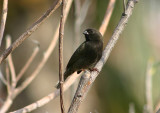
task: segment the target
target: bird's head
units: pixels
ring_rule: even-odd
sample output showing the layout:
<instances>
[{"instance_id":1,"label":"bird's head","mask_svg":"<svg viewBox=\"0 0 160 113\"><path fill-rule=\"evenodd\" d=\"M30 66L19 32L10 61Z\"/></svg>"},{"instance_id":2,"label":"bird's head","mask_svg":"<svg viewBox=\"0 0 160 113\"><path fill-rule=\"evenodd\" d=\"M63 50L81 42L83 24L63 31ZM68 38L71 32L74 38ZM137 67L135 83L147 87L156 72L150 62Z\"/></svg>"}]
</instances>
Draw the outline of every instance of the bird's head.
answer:
<instances>
[{"instance_id":1,"label":"bird's head","mask_svg":"<svg viewBox=\"0 0 160 113\"><path fill-rule=\"evenodd\" d=\"M88 28L90 29L86 29L83 33L85 35L86 41L100 40L102 39L102 36L100 32L94 29Z\"/></svg>"}]
</instances>

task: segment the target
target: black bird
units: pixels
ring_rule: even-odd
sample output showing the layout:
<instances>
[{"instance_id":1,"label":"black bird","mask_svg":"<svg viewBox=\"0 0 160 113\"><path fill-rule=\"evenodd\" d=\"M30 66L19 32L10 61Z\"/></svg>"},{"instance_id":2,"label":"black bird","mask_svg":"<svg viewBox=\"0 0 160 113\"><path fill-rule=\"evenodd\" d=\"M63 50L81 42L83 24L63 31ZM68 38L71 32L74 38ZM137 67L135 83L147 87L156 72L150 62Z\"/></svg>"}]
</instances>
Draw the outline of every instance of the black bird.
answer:
<instances>
[{"instance_id":1,"label":"black bird","mask_svg":"<svg viewBox=\"0 0 160 113\"><path fill-rule=\"evenodd\" d=\"M94 29L86 29L83 33L85 36L86 41L81 44L73 54L70 59L67 65L66 70L64 74L64 81L66 80L68 76L69 76L75 72L77 71L77 75L78 74L82 71L86 70L86 69L90 71L99 71L95 68L94 67L98 61L99 61L102 56L103 47L103 43L102 36L100 32ZM59 82L56 87L59 88L60 86Z\"/></svg>"}]
</instances>

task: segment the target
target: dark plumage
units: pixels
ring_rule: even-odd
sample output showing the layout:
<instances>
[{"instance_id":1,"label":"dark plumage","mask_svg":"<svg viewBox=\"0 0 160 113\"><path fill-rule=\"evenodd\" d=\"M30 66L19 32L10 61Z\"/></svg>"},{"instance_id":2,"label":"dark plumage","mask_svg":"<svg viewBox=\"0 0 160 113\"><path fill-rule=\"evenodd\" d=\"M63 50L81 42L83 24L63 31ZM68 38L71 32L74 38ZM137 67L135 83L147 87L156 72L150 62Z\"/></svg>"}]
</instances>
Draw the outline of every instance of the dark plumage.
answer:
<instances>
[{"instance_id":1,"label":"dark plumage","mask_svg":"<svg viewBox=\"0 0 160 113\"><path fill-rule=\"evenodd\" d=\"M70 59L67 65L66 70L64 74L64 80L66 80L68 76L69 76L75 72L77 71L78 75L81 71L83 71L87 69L91 71L99 71L93 67L96 65L96 64L100 59L102 55L103 47L102 35L99 33L101 32L99 32L94 29L86 29L83 33L85 36L86 41L81 44L73 54ZM59 88L60 84L58 82L57 88Z\"/></svg>"}]
</instances>

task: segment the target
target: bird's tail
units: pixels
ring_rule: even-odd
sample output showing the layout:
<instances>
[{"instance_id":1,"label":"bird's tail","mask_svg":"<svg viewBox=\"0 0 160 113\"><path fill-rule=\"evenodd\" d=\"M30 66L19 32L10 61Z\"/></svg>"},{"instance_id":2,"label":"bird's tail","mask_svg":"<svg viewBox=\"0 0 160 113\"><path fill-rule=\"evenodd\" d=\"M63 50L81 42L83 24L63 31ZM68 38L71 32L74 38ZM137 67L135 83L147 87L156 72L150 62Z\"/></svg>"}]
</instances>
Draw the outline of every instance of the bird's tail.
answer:
<instances>
[{"instance_id":1,"label":"bird's tail","mask_svg":"<svg viewBox=\"0 0 160 113\"><path fill-rule=\"evenodd\" d=\"M74 73L74 71L67 70L69 71L66 70L64 74L64 83L65 81L70 75ZM58 81L57 85L55 86L58 90L60 87L60 82Z\"/></svg>"}]
</instances>

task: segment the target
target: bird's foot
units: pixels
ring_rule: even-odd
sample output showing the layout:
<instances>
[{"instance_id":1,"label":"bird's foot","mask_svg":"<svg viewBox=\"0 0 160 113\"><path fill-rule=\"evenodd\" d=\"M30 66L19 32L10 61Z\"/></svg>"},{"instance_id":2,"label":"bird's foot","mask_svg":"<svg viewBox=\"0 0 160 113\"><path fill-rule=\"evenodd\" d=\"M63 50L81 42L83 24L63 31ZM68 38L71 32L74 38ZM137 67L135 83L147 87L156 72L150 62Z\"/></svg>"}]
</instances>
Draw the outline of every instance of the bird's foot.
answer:
<instances>
[{"instance_id":1,"label":"bird's foot","mask_svg":"<svg viewBox=\"0 0 160 113\"><path fill-rule=\"evenodd\" d=\"M90 72L95 71L98 73L99 73L99 70L96 68L89 68L89 70Z\"/></svg>"}]
</instances>

